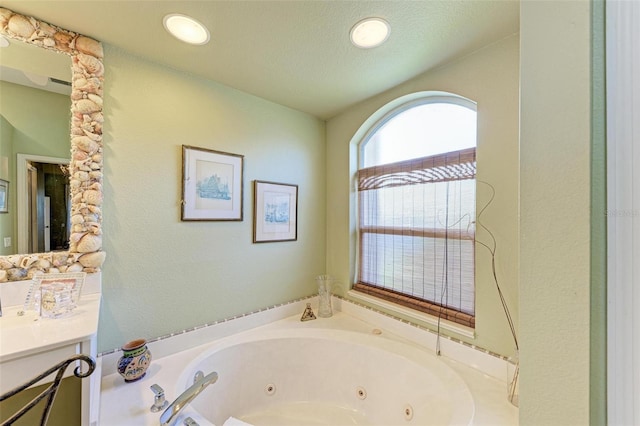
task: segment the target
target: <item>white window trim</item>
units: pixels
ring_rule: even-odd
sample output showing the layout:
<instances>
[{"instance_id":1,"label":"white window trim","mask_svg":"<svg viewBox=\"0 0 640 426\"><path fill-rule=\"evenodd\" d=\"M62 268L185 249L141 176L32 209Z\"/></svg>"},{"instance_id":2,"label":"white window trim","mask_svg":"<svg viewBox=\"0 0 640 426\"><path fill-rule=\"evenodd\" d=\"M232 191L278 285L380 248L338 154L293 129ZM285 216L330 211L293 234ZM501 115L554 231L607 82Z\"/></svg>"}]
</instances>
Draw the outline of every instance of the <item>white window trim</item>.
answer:
<instances>
[{"instance_id":1,"label":"white window trim","mask_svg":"<svg viewBox=\"0 0 640 426\"><path fill-rule=\"evenodd\" d=\"M637 260L640 256L640 170L633 165L640 164L640 124L637 119L640 109L640 42L640 3L635 1L606 1L607 103L607 199L608 253L607 301L607 412L609 425L623 425L640 424L640 366L640 265Z\"/></svg>"}]
</instances>

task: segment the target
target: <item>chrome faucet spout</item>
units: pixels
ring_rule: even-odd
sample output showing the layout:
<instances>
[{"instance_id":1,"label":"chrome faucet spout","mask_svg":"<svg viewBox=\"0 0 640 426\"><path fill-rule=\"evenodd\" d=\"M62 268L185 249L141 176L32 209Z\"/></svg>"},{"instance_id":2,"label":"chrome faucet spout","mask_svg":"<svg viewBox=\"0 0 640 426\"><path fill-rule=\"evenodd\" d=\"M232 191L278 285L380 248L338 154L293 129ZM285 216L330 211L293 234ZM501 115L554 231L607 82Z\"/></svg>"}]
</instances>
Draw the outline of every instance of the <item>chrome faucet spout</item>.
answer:
<instances>
[{"instance_id":1,"label":"chrome faucet spout","mask_svg":"<svg viewBox=\"0 0 640 426\"><path fill-rule=\"evenodd\" d=\"M218 372L213 372L195 381L196 382L187 389L170 404L160 417L160 426L169 426L171 423L184 408L189 403L195 398L207 387L217 381L218 377Z\"/></svg>"}]
</instances>

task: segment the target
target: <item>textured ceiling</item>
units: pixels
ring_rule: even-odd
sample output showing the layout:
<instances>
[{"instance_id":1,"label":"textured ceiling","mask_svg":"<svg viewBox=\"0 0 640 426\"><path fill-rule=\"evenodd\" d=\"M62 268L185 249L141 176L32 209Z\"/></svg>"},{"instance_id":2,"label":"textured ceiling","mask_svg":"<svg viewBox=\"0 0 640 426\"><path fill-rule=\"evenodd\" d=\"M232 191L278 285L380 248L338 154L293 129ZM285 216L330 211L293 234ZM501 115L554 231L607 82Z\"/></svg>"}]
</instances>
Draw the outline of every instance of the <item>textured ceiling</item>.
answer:
<instances>
[{"instance_id":1,"label":"textured ceiling","mask_svg":"<svg viewBox=\"0 0 640 426\"><path fill-rule=\"evenodd\" d=\"M515 0L463 0L327 1L246 1L238 0L216 1L166 1L148 0L126 1L50 1L0 0L1 6L95 38L137 56L215 81L324 119L330 118L353 104L391 88L424 72L519 31L519 2ZM204 46L191 46L178 41L163 30L162 19L167 13L181 13L193 16L207 26L211 33L211 42ZM377 48L364 50L351 46L348 32L356 22L368 16L383 17L391 24L391 34L388 42Z\"/></svg>"}]
</instances>

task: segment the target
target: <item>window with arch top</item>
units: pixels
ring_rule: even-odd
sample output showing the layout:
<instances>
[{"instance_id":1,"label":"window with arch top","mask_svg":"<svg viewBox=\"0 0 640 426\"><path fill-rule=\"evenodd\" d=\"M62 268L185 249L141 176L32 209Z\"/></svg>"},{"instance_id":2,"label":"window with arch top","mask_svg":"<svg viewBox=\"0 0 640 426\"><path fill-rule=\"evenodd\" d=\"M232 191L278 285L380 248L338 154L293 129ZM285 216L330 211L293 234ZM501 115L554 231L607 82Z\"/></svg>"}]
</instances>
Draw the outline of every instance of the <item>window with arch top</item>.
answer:
<instances>
[{"instance_id":1,"label":"window with arch top","mask_svg":"<svg viewBox=\"0 0 640 426\"><path fill-rule=\"evenodd\" d=\"M471 327L475 327L475 210L477 113L475 103L459 96L438 94L424 97L404 104L389 112L370 129L359 145L359 167L357 177L358 207L358 273L353 289Z\"/></svg>"}]
</instances>

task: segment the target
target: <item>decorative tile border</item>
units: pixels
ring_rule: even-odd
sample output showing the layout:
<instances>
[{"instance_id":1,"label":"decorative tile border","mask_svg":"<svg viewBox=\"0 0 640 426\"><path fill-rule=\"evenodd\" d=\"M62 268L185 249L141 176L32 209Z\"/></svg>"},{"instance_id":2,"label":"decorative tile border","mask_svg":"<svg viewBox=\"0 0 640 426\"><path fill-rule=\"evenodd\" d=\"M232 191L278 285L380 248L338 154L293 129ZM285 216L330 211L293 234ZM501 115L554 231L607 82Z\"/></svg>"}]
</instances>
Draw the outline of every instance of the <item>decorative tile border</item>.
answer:
<instances>
[{"instance_id":1,"label":"decorative tile border","mask_svg":"<svg viewBox=\"0 0 640 426\"><path fill-rule=\"evenodd\" d=\"M448 308L439 306L427 301L422 300L389 290L374 286L355 283L352 290L366 294L396 304L425 313L432 316L441 318L461 325L465 327L475 328L475 317L471 315Z\"/></svg>"},{"instance_id":2,"label":"decorative tile border","mask_svg":"<svg viewBox=\"0 0 640 426\"><path fill-rule=\"evenodd\" d=\"M451 336L445 335L425 326L413 322L375 308L353 300L347 299L341 296L334 295L334 297L380 315L387 317L418 329L432 334L436 336L465 346L507 362L510 358L481 347L461 340Z\"/></svg>"},{"instance_id":3,"label":"decorative tile border","mask_svg":"<svg viewBox=\"0 0 640 426\"><path fill-rule=\"evenodd\" d=\"M375 324L426 349L440 351L444 357L454 360L491 376L499 380L504 380L503 373L506 369L506 363L510 362L509 358L486 349L450 336L440 334L435 330L364 304L334 294L334 311L343 312L365 322ZM301 313L305 303L317 297L315 294L204 324L147 340L154 355L160 358L257 327ZM101 352L98 356L106 366L103 375L115 371L121 348ZM176 340L170 343L166 342L171 338Z\"/></svg>"},{"instance_id":4,"label":"decorative tile border","mask_svg":"<svg viewBox=\"0 0 640 426\"><path fill-rule=\"evenodd\" d=\"M148 344L168 339L177 336L189 333L198 330L228 322L278 308L296 303L316 297L315 293L314 295L305 296L297 299L282 303L259 309L251 312L245 313L215 321L210 323L207 323L158 337L153 339L147 340ZM114 349L105 351L98 354L98 357L109 355L121 351L121 348L116 348Z\"/></svg>"}]
</instances>

